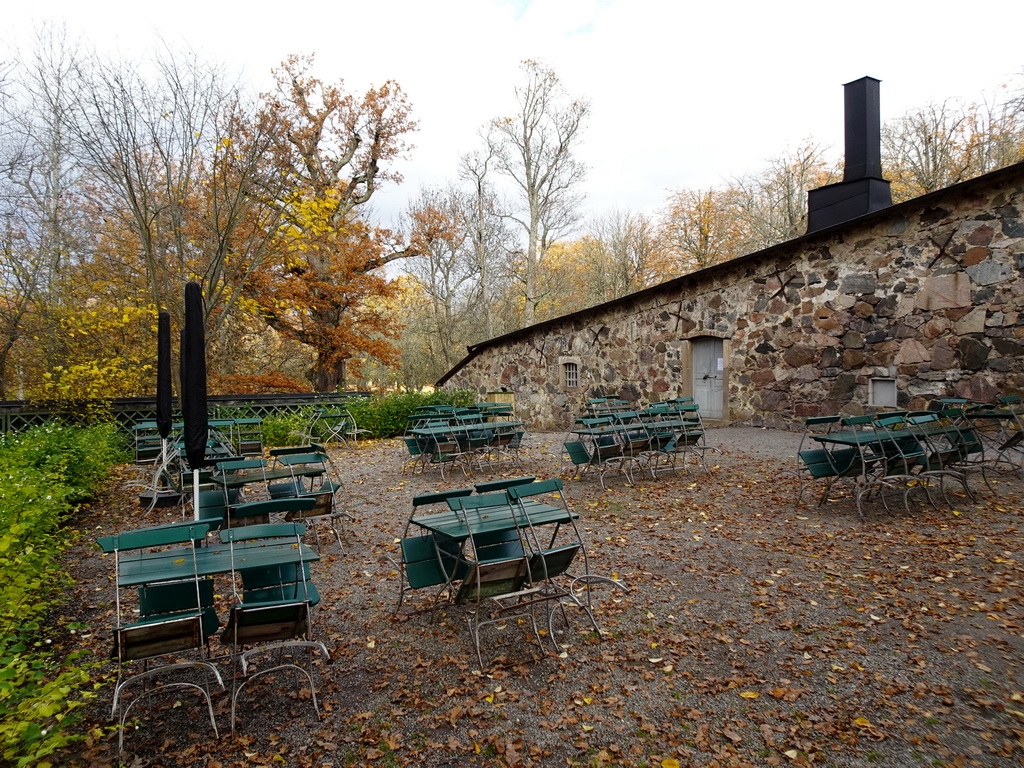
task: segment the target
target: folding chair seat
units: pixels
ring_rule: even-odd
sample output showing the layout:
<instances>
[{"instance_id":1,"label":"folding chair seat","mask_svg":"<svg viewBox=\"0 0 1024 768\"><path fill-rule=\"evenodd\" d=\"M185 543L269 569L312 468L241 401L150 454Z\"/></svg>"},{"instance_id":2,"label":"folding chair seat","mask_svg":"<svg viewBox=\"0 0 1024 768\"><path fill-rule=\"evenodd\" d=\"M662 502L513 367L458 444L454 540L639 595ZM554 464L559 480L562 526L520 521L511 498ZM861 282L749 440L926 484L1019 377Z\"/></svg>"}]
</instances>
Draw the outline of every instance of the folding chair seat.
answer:
<instances>
[{"instance_id":1,"label":"folding chair seat","mask_svg":"<svg viewBox=\"0 0 1024 768\"><path fill-rule=\"evenodd\" d=\"M804 491L814 482L823 478L826 482L818 506L823 506L826 501L835 482L845 478L859 478L861 473L859 454L856 448L824 449L805 449L798 452L798 461L802 463L805 474L810 476L810 480L802 485L797 497L796 505L799 506Z\"/></svg>"},{"instance_id":2,"label":"folding chair seat","mask_svg":"<svg viewBox=\"0 0 1024 768\"><path fill-rule=\"evenodd\" d=\"M320 595L315 585L311 580L311 571L309 563L244 568L240 573L243 585L242 603L265 602L276 602L302 600L309 603L310 607L316 607L320 602Z\"/></svg>"},{"instance_id":3,"label":"folding chair seat","mask_svg":"<svg viewBox=\"0 0 1024 768\"><path fill-rule=\"evenodd\" d=\"M825 487L818 507L823 505L827 499L832 485L838 478L845 477L857 458L857 450L853 448L832 449L828 448L809 448L815 436L826 435L839 426L842 417L838 415L810 417L805 420L804 431L797 449L795 467L786 472L794 475L803 482L796 498L796 506L799 507L804 492L819 480L825 480Z\"/></svg>"},{"instance_id":4,"label":"folding chair seat","mask_svg":"<svg viewBox=\"0 0 1024 768\"><path fill-rule=\"evenodd\" d=\"M431 534L413 536L408 536L400 540L401 563L399 565L401 576L400 593L394 612L397 613L401 609L408 591L436 587L442 587L435 595L430 607L434 608L437 602L436 598L453 582L464 578L467 570L466 562L461 559L461 542Z\"/></svg>"},{"instance_id":5,"label":"folding chair seat","mask_svg":"<svg viewBox=\"0 0 1024 768\"><path fill-rule=\"evenodd\" d=\"M227 525L228 529L254 525L270 524L272 515L283 515L300 512L311 509L315 506L315 499L306 497L293 497L241 503L227 508Z\"/></svg>"},{"instance_id":6,"label":"folding chair seat","mask_svg":"<svg viewBox=\"0 0 1024 768\"><path fill-rule=\"evenodd\" d=\"M425 456L420 440L414 437L404 437L402 438L412 462L413 471L415 472L417 468L422 472L424 465Z\"/></svg>"},{"instance_id":7,"label":"folding chair seat","mask_svg":"<svg viewBox=\"0 0 1024 768\"><path fill-rule=\"evenodd\" d=\"M400 590L395 612L400 611L408 590L447 585L464 577L464 569L459 564L462 547L460 542L430 534L420 535L410 535L412 517L423 507L435 505L447 505L448 499L460 496L471 496L474 488L463 488L417 495L412 498L412 510L399 541L400 558L398 562L388 556L399 572L400 580Z\"/></svg>"},{"instance_id":8,"label":"folding chair seat","mask_svg":"<svg viewBox=\"0 0 1024 768\"><path fill-rule=\"evenodd\" d=\"M193 509L193 517L200 520L211 522L211 530L216 530L225 524L228 506L239 503L240 499L239 488L230 488L225 490L200 490L198 497L198 513Z\"/></svg>"},{"instance_id":9,"label":"folding chair seat","mask_svg":"<svg viewBox=\"0 0 1024 768\"><path fill-rule=\"evenodd\" d=\"M672 455L672 465L675 469L675 457L682 457L684 469L687 465L690 456L696 457L705 471L710 471L706 462L706 452L712 449L705 443L705 431L698 404L691 402L677 403L675 409L678 420L684 423L674 427L673 439L664 449L665 455Z\"/></svg>"},{"instance_id":10,"label":"folding chair seat","mask_svg":"<svg viewBox=\"0 0 1024 768\"><path fill-rule=\"evenodd\" d=\"M882 475L876 482L884 506L885 500L883 490L889 488L898 488L902 493L905 508L909 511L909 493L912 489L919 488L923 490L930 505L934 506L929 487L929 481L933 475L919 471L927 460L927 453L925 448L908 425L906 412L887 414L880 414L875 417L873 424L874 428L886 437L881 446L884 459L880 464Z\"/></svg>"},{"instance_id":11,"label":"folding chair seat","mask_svg":"<svg viewBox=\"0 0 1024 768\"><path fill-rule=\"evenodd\" d=\"M577 477L593 468L599 468L599 481L603 490L607 489L604 478L607 473L617 469L632 483L632 476L630 472L627 457L623 454L621 445L610 435L602 437L598 437L596 446L591 450L582 441L572 441L563 443L563 447L570 461L574 467L573 477Z\"/></svg>"},{"instance_id":12,"label":"folding chair seat","mask_svg":"<svg viewBox=\"0 0 1024 768\"><path fill-rule=\"evenodd\" d=\"M214 606L214 584L212 578L202 578L197 580L182 581L148 585L140 585L139 590L139 609L140 619L134 626L172 619L178 616L190 615L199 612L201 620L201 630L204 641L216 633L221 625Z\"/></svg>"},{"instance_id":13,"label":"folding chair seat","mask_svg":"<svg viewBox=\"0 0 1024 768\"><path fill-rule=\"evenodd\" d=\"M480 642L480 631L483 626L503 624L519 619L528 619L539 645L541 641L533 610L533 604L528 600L536 591L525 587L528 577L528 562L525 556L472 563L454 599L455 604L471 607L471 613L467 618L474 647L481 670L483 666Z\"/></svg>"},{"instance_id":14,"label":"folding chair seat","mask_svg":"<svg viewBox=\"0 0 1024 768\"><path fill-rule=\"evenodd\" d=\"M956 408L950 408L940 411L940 415L951 420L961 428L950 437L955 447L955 454L951 460L950 466L967 477L972 471L981 474L983 481L991 494L997 492L988 479L988 472L990 467L986 461L984 443L970 422L964 416L962 409Z\"/></svg>"},{"instance_id":15,"label":"folding chair seat","mask_svg":"<svg viewBox=\"0 0 1024 768\"><path fill-rule=\"evenodd\" d=\"M260 567L255 569L237 568L235 546L242 541L255 542L292 537L299 546L306 527L295 522L222 531L221 536L229 546L234 571L240 574L244 591L239 595L235 581L235 603L231 609L228 621L220 636L223 643L229 646L237 669L233 676L231 716L232 731L235 727L238 700L248 684L263 676L282 671L296 672L308 682L314 710L319 720L320 714L311 664L308 668L300 662L300 654L308 652L311 656L319 653L327 660L329 655L323 643L310 639L312 597L319 603L319 595L308 578L309 570L307 564L295 563L293 568L285 566L272 568ZM268 653L277 654L271 667L253 670L253 659ZM252 592L244 588L247 578L253 586Z\"/></svg>"}]
</instances>

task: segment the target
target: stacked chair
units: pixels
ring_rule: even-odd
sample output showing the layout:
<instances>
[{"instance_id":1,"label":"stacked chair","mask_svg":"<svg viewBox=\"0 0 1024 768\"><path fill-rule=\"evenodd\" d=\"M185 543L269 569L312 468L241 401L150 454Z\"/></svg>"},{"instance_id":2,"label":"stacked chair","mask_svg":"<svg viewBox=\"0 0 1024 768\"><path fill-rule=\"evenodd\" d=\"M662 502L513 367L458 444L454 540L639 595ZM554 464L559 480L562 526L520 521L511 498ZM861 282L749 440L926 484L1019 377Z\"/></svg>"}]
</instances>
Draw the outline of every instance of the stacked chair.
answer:
<instances>
[{"instance_id":1,"label":"stacked chair","mask_svg":"<svg viewBox=\"0 0 1024 768\"><path fill-rule=\"evenodd\" d=\"M482 668L481 632L485 627L528 622L538 643L542 642L536 611L544 608L544 623L549 639L555 644L555 619L559 614L568 625L567 607L582 609L595 633L599 630L592 606L590 589L600 582L627 589L620 581L590 573L585 549L573 512L569 509L560 479L537 482L532 476L479 483L475 488L418 496L414 501L413 514L400 541L402 554L402 583L399 598L400 608L409 590L425 587L437 588L433 596L466 608L471 638L478 661ZM444 537L431 532L418 536L408 535L422 506L446 504L449 511L426 514L445 518L454 530L464 531L465 536ZM569 531L568 541L555 545L560 531ZM576 576L570 573L582 560L582 569Z\"/></svg>"},{"instance_id":2,"label":"stacked chair","mask_svg":"<svg viewBox=\"0 0 1024 768\"><path fill-rule=\"evenodd\" d=\"M247 685L262 676L281 671L294 671L308 682L314 711L319 719L320 714L311 666L302 662L303 656L319 654L329 660L329 654L323 643L310 639L311 611L321 598L309 578L308 566L296 563L285 566L250 567L240 571L242 586L239 592L237 580L233 581L235 601L220 639L231 649L235 670L232 676L231 727L235 731L238 700ZM306 527L295 522L244 527L222 531L221 537L230 547L233 571L236 566L236 548L239 542L259 543L293 539L299 547ZM278 654L271 666L256 669L252 660L269 653ZM254 558L251 546L246 552L247 557Z\"/></svg>"},{"instance_id":3,"label":"stacked chair","mask_svg":"<svg viewBox=\"0 0 1024 768\"><path fill-rule=\"evenodd\" d=\"M139 585L137 596L138 619L129 622L128 595L117 580L113 656L118 666L110 717L120 726L118 746L123 749L125 723L134 706L154 695L178 689L194 690L204 698L214 735L217 729L210 693L211 685L225 688L217 668L209 661L209 639L220 626L213 604L214 594L212 579L199 577L196 570L196 546L205 540L211 526L209 522L189 522L101 538L98 542L103 550L113 555L116 575L126 561L140 557L145 550L151 558L155 549L170 562L181 562L183 577L159 583ZM142 669L133 672L131 667L140 662ZM181 660L183 653L192 656L190 660ZM163 685L149 687L159 680ZM130 694L141 686L138 695Z\"/></svg>"}]
</instances>

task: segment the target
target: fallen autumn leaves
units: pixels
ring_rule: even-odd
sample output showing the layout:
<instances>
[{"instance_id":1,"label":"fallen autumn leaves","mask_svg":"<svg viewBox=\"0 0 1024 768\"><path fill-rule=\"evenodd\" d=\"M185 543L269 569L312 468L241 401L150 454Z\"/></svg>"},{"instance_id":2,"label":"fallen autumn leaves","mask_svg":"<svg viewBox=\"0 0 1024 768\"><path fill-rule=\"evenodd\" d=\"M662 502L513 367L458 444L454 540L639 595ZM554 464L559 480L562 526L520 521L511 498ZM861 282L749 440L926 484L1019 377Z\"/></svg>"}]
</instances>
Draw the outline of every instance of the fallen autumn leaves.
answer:
<instances>
[{"instance_id":1,"label":"fallen autumn leaves","mask_svg":"<svg viewBox=\"0 0 1024 768\"><path fill-rule=\"evenodd\" d=\"M413 494L469 484L460 472L443 483L436 472L417 476L406 470L397 440L334 450L350 491L373 501L357 509L345 549L330 545L312 573L324 599L316 614L316 634L332 651L332 662L319 670L324 721L317 722L305 691L297 695L290 679L275 681L243 702L241 731L215 739L202 719L187 716L191 698L173 700L140 717L140 729L125 735L130 766L332 765L693 766L1011 766L1024 758L1024 699L1021 597L1020 477L996 476L997 499L977 481L978 502L960 498L955 511L921 506L889 513L871 504L860 519L850 498L794 510L797 482L788 475L798 436L737 427L710 431L709 442L722 448L714 472L641 480L632 488L615 478L604 493L594 477L567 482L567 497L582 516L593 570L621 577L631 593L601 592L599 620L606 635L599 641L578 620L557 654L514 625L483 636L486 671L477 670L461 610L392 616L399 580L392 562ZM83 642L103 658L108 653L112 567L90 543L98 534L172 519L175 513L144 519L129 499L114 490L80 518L84 541L70 552L68 564L79 585L65 620L88 624ZM500 472L551 477L559 472L558 435L533 435L528 442L524 467ZM116 762L115 737L94 735L68 763L99 765ZM97 726L106 723L109 690L90 709ZM219 720L227 730L227 696L218 695Z\"/></svg>"}]
</instances>

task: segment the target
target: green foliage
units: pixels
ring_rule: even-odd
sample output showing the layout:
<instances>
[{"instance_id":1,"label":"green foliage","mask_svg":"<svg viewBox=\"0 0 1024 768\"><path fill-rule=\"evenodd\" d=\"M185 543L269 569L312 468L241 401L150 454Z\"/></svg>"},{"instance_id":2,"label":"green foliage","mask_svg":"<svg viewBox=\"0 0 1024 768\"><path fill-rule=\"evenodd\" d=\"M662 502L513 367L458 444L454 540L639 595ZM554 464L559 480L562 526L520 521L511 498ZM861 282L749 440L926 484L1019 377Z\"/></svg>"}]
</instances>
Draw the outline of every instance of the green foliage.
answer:
<instances>
[{"instance_id":1,"label":"green foliage","mask_svg":"<svg viewBox=\"0 0 1024 768\"><path fill-rule=\"evenodd\" d=\"M400 434L404 431L408 416L418 407L428 405L438 405L471 406L477 402L476 392L469 390L436 390L432 392L400 392L366 398L355 398L347 400L345 404L354 417L359 427L370 431L373 437L389 437Z\"/></svg>"},{"instance_id":2,"label":"green foliage","mask_svg":"<svg viewBox=\"0 0 1024 768\"><path fill-rule=\"evenodd\" d=\"M115 426L106 423L82 429L53 424L0 437L0 764L49 766L48 757L76 739L67 727L91 692L84 690L91 670L73 654L65 659L54 650L51 635L55 629L44 622L49 609L59 597L68 580L57 568L57 558L69 539L61 525L77 501L93 496L110 465L125 458L125 445Z\"/></svg>"},{"instance_id":3,"label":"green foliage","mask_svg":"<svg viewBox=\"0 0 1024 768\"><path fill-rule=\"evenodd\" d=\"M279 412L268 415L263 418L262 427L264 445L271 447L277 447L300 444L299 436L305 429L310 422L316 408L310 406L296 412Z\"/></svg>"}]
</instances>

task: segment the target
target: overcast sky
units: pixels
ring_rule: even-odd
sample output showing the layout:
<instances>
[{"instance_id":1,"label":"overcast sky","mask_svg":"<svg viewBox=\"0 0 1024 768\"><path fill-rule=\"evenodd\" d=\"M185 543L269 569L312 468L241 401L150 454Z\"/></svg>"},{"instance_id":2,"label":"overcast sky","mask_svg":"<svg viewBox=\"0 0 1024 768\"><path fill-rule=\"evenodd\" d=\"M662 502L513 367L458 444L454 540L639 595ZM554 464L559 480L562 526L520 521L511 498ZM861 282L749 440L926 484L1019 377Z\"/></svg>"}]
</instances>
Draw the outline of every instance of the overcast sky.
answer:
<instances>
[{"instance_id":1,"label":"overcast sky","mask_svg":"<svg viewBox=\"0 0 1024 768\"><path fill-rule=\"evenodd\" d=\"M555 69L572 95L590 100L593 111L578 154L588 166L587 209L598 215L614 208L654 213L670 188L715 186L728 177L760 169L767 158L793 148L808 136L842 153L843 83L868 75L880 78L883 121L928 102L960 97L975 101L1007 84L1024 85L1024 54L1019 39L1024 6L1019 0L990 0L980 5L942 0L863 0L859 2L632 0L382 0L261 3L255 0L176 0L172 2L46 0L4 8L3 43L31 46L32 30L45 20L64 20L70 34L128 55L142 55L160 37L189 47L239 70L259 90L269 86L269 71L291 53L317 53L316 73L325 81L343 78L352 90L396 79L410 98L420 129L412 139L415 147L399 168L406 182L380 192L375 206L385 223L391 223L423 184L440 185L455 177L459 154L479 147L478 131L489 119L510 112L523 58L538 59Z\"/></svg>"}]
</instances>

